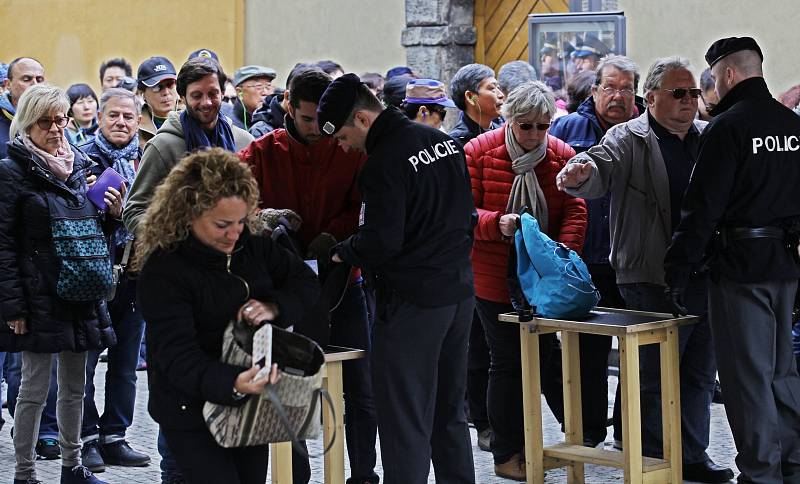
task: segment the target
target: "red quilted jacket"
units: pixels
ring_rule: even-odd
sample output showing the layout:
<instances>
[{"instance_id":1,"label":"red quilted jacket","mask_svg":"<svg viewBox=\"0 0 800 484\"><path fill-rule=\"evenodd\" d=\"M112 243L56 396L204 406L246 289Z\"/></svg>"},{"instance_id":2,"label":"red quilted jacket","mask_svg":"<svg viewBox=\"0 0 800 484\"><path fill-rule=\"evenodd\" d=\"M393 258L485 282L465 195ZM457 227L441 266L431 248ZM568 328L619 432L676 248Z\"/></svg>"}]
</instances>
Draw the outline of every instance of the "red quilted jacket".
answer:
<instances>
[{"instance_id":1,"label":"red quilted jacket","mask_svg":"<svg viewBox=\"0 0 800 484\"><path fill-rule=\"evenodd\" d=\"M476 297L499 303L510 303L506 277L511 240L504 240L499 228L499 219L505 212L514 176L510 157L505 145L505 125L500 128L480 135L465 146L465 150L475 204L479 216L472 253ZM549 226L548 234L553 240L561 242L579 253L582 249L587 222L587 212L583 199L573 197L557 189L555 179L560 170L575 153L566 143L548 134L546 159L536 166L535 172L547 201Z\"/></svg>"}]
</instances>

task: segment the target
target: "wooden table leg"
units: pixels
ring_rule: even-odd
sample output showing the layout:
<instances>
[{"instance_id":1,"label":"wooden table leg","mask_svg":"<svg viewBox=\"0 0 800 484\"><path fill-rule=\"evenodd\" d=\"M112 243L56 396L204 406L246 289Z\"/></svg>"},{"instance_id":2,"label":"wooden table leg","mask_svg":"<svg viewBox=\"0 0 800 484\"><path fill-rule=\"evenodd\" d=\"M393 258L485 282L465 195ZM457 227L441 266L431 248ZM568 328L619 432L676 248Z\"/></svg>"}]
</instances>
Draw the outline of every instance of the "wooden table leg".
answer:
<instances>
[{"instance_id":1,"label":"wooden table leg","mask_svg":"<svg viewBox=\"0 0 800 484\"><path fill-rule=\"evenodd\" d=\"M643 480L643 467L641 433L640 387L639 368L639 338L637 334L630 334L619 338L620 364L620 378L622 405L622 421L624 464L624 483L629 484L640 484Z\"/></svg>"},{"instance_id":2,"label":"wooden table leg","mask_svg":"<svg viewBox=\"0 0 800 484\"><path fill-rule=\"evenodd\" d=\"M670 475L673 483L682 483L682 446L680 392L679 361L679 341L678 328L670 328L665 330L666 334L666 341L659 344L660 348L661 391L662 407L663 442L663 458L670 462Z\"/></svg>"},{"instance_id":3,"label":"wooden table leg","mask_svg":"<svg viewBox=\"0 0 800 484\"><path fill-rule=\"evenodd\" d=\"M579 334L566 331L561 331L562 353L564 410L565 439L566 443L576 445L583 445L583 431L582 414L579 341ZM567 480L568 484L584 484L584 464L576 462L569 465Z\"/></svg>"},{"instance_id":4,"label":"wooden table leg","mask_svg":"<svg viewBox=\"0 0 800 484\"><path fill-rule=\"evenodd\" d=\"M329 484L344 484L345 480L344 455L344 417L342 367L342 361L326 362L326 375L323 381L323 386L329 393L333 402L334 410L336 417L335 428L333 418L327 405L323 405L324 409L323 416L323 445L327 445L335 433L335 442L331 449L324 457L324 483Z\"/></svg>"},{"instance_id":5,"label":"wooden table leg","mask_svg":"<svg viewBox=\"0 0 800 484\"><path fill-rule=\"evenodd\" d=\"M525 451L527 484L543 484L544 480L543 455L543 441L541 407L541 391L539 349L539 334L529 330L528 326L521 325L520 330L522 382L524 429Z\"/></svg>"},{"instance_id":6,"label":"wooden table leg","mask_svg":"<svg viewBox=\"0 0 800 484\"><path fill-rule=\"evenodd\" d=\"M271 474L271 480L272 484L293 484L292 465L292 446L291 442L282 442L270 444Z\"/></svg>"}]
</instances>

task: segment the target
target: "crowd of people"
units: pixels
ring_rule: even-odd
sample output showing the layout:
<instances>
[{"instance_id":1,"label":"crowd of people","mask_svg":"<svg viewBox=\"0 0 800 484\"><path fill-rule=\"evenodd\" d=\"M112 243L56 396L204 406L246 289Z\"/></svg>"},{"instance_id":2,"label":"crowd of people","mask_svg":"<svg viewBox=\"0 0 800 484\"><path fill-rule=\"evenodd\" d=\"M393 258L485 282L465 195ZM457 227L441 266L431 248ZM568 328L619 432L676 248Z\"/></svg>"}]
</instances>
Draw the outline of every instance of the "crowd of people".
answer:
<instances>
[{"instance_id":1,"label":"crowd of people","mask_svg":"<svg viewBox=\"0 0 800 484\"><path fill-rule=\"evenodd\" d=\"M792 194L800 176L797 154L800 117L771 97L762 76L763 53L753 38L733 38L717 40L705 54L709 65L698 78L686 58L657 58L644 77L630 58L586 47L577 55L581 69L563 86L540 81L530 63L514 60L496 72L482 63L462 66L450 80L423 79L406 66L356 76L331 60L296 64L280 89L275 68L243 65L229 78L211 49L194 50L179 69L166 57L150 57L134 69L124 58L109 59L99 67L100 94L83 82L64 89L48 84L43 64L23 56L0 68L0 298L0 361L13 427L16 484L37 484L36 459L62 459L61 483L97 483L106 466L148 466L152 458L125 438L134 418L137 370L148 370L148 411L157 423L162 483L264 483L267 475L268 447L223 448L214 441L202 414L204 402L239 407L279 379L276 366L266 373L221 362L223 334L231 321L287 327L320 343L366 350L369 357L344 363L345 429L351 484L378 483L376 442L379 435L384 483L427 483L431 460L439 483L475 483L468 422L474 424L480 449L493 454L495 475L515 481L526 480L519 329L497 319L513 309L508 290L509 253L522 209L531 212L547 236L582 255L605 307L700 316L700 322L679 328L683 478L700 482L729 482L734 472L709 458L710 409L717 373L738 453L739 482L800 482L800 384L792 347L792 314L799 270L800 202ZM583 445L602 448L607 438L609 336L580 335ZM658 346L641 348L642 451L648 457L663 458ZM540 336L540 370L545 401L560 424L564 418L560 343L554 333ZM292 454L294 483L309 483L312 470L302 441ZM101 357L108 363L102 416L95 402L94 375ZM613 447L624 449L617 392L613 415ZM118 185L99 185L111 169L120 177ZM278 228L291 237L288 246L272 239ZM335 267L353 268L336 286ZM334 297L334 309L320 311L320 301ZM459 117L448 132L444 130L447 115ZM797 105L792 89L780 100Z\"/></svg>"}]
</instances>

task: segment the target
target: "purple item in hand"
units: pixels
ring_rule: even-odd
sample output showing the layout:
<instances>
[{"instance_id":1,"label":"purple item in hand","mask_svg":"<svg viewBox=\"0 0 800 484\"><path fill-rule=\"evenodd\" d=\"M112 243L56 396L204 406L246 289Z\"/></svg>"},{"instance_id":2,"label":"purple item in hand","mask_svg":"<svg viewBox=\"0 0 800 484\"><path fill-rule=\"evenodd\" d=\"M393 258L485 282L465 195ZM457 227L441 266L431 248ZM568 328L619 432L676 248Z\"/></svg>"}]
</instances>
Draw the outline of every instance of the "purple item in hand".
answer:
<instances>
[{"instance_id":1,"label":"purple item in hand","mask_svg":"<svg viewBox=\"0 0 800 484\"><path fill-rule=\"evenodd\" d=\"M124 181L123 177L113 169L109 167L98 177L96 181L87 191L87 196L92 203L101 211L107 211L108 208L104 196L109 187L113 187L119 191Z\"/></svg>"}]
</instances>

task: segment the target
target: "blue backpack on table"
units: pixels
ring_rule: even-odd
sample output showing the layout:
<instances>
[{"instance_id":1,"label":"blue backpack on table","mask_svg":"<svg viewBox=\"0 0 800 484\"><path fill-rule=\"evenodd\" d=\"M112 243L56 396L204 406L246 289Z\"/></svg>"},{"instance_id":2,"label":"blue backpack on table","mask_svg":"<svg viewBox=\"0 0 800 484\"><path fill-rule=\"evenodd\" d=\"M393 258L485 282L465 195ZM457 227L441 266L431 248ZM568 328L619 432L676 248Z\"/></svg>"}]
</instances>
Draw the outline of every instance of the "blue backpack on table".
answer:
<instances>
[{"instance_id":1,"label":"blue backpack on table","mask_svg":"<svg viewBox=\"0 0 800 484\"><path fill-rule=\"evenodd\" d=\"M576 252L559 243L555 242L540 230L539 222L530 213L522 213L520 220L520 227L515 234L516 260L516 273L519 283L519 290L530 305L534 307L535 313L545 318L564 319L579 319L587 316L600 300L600 295L593 283L585 263Z\"/></svg>"}]
</instances>

